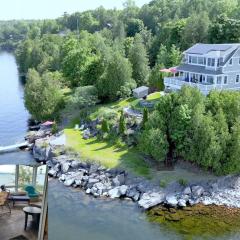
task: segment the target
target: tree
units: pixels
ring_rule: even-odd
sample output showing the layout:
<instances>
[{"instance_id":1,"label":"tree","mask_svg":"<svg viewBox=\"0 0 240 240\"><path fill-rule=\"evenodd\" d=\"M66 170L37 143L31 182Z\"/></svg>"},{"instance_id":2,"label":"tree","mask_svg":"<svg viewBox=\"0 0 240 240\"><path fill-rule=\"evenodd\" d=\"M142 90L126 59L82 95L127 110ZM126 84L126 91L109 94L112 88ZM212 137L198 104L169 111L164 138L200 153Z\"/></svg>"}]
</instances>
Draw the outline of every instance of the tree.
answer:
<instances>
[{"instance_id":1,"label":"tree","mask_svg":"<svg viewBox=\"0 0 240 240\"><path fill-rule=\"evenodd\" d=\"M99 96L103 99L114 101L120 97L127 96L132 93L131 92L131 88L132 89L136 86L134 80L132 80L132 70L131 65L127 59L122 56L119 52L114 52L109 60L107 61L105 71L103 75L96 85L98 90Z\"/></svg>"},{"instance_id":2,"label":"tree","mask_svg":"<svg viewBox=\"0 0 240 240\"><path fill-rule=\"evenodd\" d=\"M130 49L129 55L129 59L132 64L133 70L133 78L136 82L138 86L140 86L146 84L149 74L149 64L146 50L144 44L142 43L142 39L140 35L138 34L137 34L134 39L134 42L131 48Z\"/></svg>"},{"instance_id":3,"label":"tree","mask_svg":"<svg viewBox=\"0 0 240 240\"><path fill-rule=\"evenodd\" d=\"M161 71L159 70L164 68L163 65L160 65L156 64L152 70L151 70L148 81L149 86L155 90L162 91L164 90L164 81L163 83L164 77L164 73L160 72Z\"/></svg>"},{"instance_id":4,"label":"tree","mask_svg":"<svg viewBox=\"0 0 240 240\"><path fill-rule=\"evenodd\" d=\"M194 14L188 18L184 29L183 37L184 47L185 49L195 44L196 43L202 43L207 42L208 38L208 32L210 24L210 21L207 13L206 12L202 12L199 14Z\"/></svg>"},{"instance_id":5,"label":"tree","mask_svg":"<svg viewBox=\"0 0 240 240\"><path fill-rule=\"evenodd\" d=\"M239 173L240 171L240 157L239 159L240 153L240 125L238 120L234 125L231 130L232 133L231 138L229 144L229 157L225 163L224 162L223 167L222 171L226 174L233 173Z\"/></svg>"},{"instance_id":6,"label":"tree","mask_svg":"<svg viewBox=\"0 0 240 240\"><path fill-rule=\"evenodd\" d=\"M25 104L27 108L32 115L34 119L41 121L43 120L54 119L58 117L58 115L62 101L62 95L60 91L60 87L59 82L54 79L53 74L49 72L45 72L41 77L35 69L29 69L27 76L27 82L25 87L24 96Z\"/></svg>"},{"instance_id":7,"label":"tree","mask_svg":"<svg viewBox=\"0 0 240 240\"><path fill-rule=\"evenodd\" d=\"M127 36L129 37L133 37L138 33L139 33L144 29L144 25L142 21L143 20L132 18L130 19L128 19L127 24Z\"/></svg>"},{"instance_id":8,"label":"tree","mask_svg":"<svg viewBox=\"0 0 240 240\"><path fill-rule=\"evenodd\" d=\"M109 132L109 128L108 121L105 119L102 120L102 124L101 128L103 133L108 133Z\"/></svg>"},{"instance_id":9,"label":"tree","mask_svg":"<svg viewBox=\"0 0 240 240\"><path fill-rule=\"evenodd\" d=\"M123 111L122 111L120 116L119 123L119 133L122 135L125 133L126 129L125 117L124 116Z\"/></svg>"},{"instance_id":10,"label":"tree","mask_svg":"<svg viewBox=\"0 0 240 240\"><path fill-rule=\"evenodd\" d=\"M146 108L144 108L143 113L142 127L144 129L146 124L148 120L148 109Z\"/></svg>"},{"instance_id":11,"label":"tree","mask_svg":"<svg viewBox=\"0 0 240 240\"><path fill-rule=\"evenodd\" d=\"M160 129L152 129L154 128L148 130L144 130L140 138L139 145L139 149L143 152L149 155L159 162L162 162L166 160L166 158L168 150L168 144L166 136Z\"/></svg>"},{"instance_id":12,"label":"tree","mask_svg":"<svg viewBox=\"0 0 240 240\"><path fill-rule=\"evenodd\" d=\"M240 41L240 20L238 19L232 19L223 14L219 16L218 16L211 26L210 31L210 41L214 43L235 43Z\"/></svg>"},{"instance_id":13,"label":"tree","mask_svg":"<svg viewBox=\"0 0 240 240\"><path fill-rule=\"evenodd\" d=\"M92 86L82 86L84 87L79 87L75 89L74 93L70 98L69 102L68 103L67 109L73 111L77 111L84 108L88 108L95 105L99 100L98 99L97 91L96 87Z\"/></svg>"}]
</instances>

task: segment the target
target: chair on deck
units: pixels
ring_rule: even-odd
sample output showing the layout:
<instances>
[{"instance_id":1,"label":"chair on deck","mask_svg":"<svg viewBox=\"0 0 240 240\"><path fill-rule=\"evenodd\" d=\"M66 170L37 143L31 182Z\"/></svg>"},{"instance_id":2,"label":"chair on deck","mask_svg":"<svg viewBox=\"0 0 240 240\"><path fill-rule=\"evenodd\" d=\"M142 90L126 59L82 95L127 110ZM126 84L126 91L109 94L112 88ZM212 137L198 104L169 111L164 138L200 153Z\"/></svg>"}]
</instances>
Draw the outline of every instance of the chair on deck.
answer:
<instances>
[{"instance_id":1,"label":"chair on deck","mask_svg":"<svg viewBox=\"0 0 240 240\"><path fill-rule=\"evenodd\" d=\"M25 188L25 190L30 198L30 199L37 198L39 197L39 193L36 191L35 187L34 187L31 185L27 185Z\"/></svg>"},{"instance_id":2,"label":"chair on deck","mask_svg":"<svg viewBox=\"0 0 240 240\"><path fill-rule=\"evenodd\" d=\"M2 191L1 193L0 191L0 205L3 211L4 206L9 209L9 213L11 214L11 210L8 200L9 194L10 193L6 191Z\"/></svg>"}]
</instances>

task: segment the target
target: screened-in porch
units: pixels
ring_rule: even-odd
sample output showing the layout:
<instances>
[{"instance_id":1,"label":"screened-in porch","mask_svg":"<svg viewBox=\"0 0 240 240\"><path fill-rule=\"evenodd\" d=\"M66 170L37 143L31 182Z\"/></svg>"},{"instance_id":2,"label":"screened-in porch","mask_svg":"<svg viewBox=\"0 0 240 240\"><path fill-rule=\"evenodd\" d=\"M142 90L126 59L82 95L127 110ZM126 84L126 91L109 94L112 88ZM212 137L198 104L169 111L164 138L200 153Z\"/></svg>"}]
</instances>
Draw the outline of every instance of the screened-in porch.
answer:
<instances>
[{"instance_id":1,"label":"screened-in porch","mask_svg":"<svg viewBox=\"0 0 240 240\"><path fill-rule=\"evenodd\" d=\"M47 226L46 222L47 216L47 169L45 165L36 164L32 166L20 165L0 165L0 183L1 187L0 192L0 239L17 239L30 240L47 239Z\"/></svg>"}]
</instances>

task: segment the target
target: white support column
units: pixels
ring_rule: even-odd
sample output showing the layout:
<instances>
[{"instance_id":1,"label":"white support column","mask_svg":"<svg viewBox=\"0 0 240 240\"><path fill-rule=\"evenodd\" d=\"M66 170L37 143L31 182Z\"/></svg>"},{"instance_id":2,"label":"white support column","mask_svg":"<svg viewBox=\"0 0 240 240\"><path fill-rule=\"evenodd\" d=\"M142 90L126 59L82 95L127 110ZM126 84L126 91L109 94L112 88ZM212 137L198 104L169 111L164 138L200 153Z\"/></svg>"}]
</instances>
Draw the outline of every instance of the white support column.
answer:
<instances>
[{"instance_id":1,"label":"white support column","mask_svg":"<svg viewBox=\"0 0 240 240\"><path fill-rule=\"evenodd\" d=\"M33 166L32 182L32 184L35 188L36 186L37 178L37 174L38 166Z\"/></svg>"},{"instance_id":2,"label":"white support column","mask_svg":"<svg viewBox=\"0 0 240 240\"><path fill-rule=\"evenodd\" d=\"M46 171L45 176L44 186L43 193L42 207L41 210L42 211L41 214L39 227L38 240L43 240L44 238L45 227L47 223L47 219L48 205L47 198L48 200L48 179L47 172L49 171Z\"/></svg>"},{"instance_id":3,"label":"white support column","mask_svg":"<svg viewBox=\"0 0 240 240\"><path fill-rule=\"evenodd\" d=\"M18 192L19 180L19 165L16 165L15 172L15 192Z\"/></svg>"}]
</instances>

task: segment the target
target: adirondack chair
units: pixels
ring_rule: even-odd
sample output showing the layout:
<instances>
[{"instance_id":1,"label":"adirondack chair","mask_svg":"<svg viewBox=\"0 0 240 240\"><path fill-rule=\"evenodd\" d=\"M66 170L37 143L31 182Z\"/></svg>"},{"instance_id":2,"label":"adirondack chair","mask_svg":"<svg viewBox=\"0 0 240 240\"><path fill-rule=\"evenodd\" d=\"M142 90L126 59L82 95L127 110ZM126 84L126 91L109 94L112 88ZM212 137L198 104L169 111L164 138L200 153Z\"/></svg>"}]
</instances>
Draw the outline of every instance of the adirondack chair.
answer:
<instances>
[{"instance_id":1,"label":"adirondack chair","mask_svg":"<svg viewBox=\"0 0 240 240\"><path fill-rule=\"evenodd\" d=\"M8 200L9 194L10 193L6 191L2 191L1 193L0 191L0 205L3 211L4 206L8 209L10 214L11 214L11 210Z\"/></svg>"},{"instance_id":2,"label":"adirondack chair","mask_svg":"<svg viewBox=\"0 0 240 240\"><path fill-rule=\"evenodd\" d=\"M39 196L39 194L36 190L32 185L27 185L25 188L25 190L30 198L38 198Z\"/></svg>"}]
</instances>

